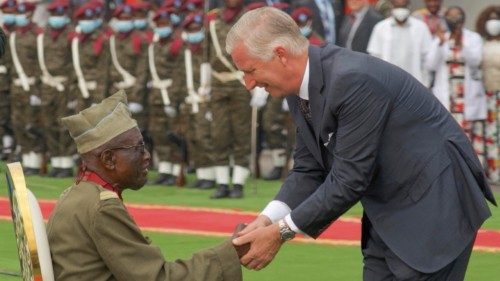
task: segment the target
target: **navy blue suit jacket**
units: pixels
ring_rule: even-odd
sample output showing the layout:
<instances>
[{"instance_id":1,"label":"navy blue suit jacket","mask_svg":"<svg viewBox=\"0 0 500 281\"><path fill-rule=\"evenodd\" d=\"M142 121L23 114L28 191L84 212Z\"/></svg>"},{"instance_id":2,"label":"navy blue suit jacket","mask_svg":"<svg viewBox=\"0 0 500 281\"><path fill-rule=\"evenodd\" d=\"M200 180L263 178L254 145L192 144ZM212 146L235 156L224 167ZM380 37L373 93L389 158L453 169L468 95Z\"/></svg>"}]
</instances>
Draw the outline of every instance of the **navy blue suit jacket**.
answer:
<instances>
[{"instance_id":1,"label":"navy blue suit jacket","mask_svg":"<svg viewBox=\"0 0 500 281\"><path fill-rule=\"evenodd\" d=\"M360 200L363 206L365 214L382 239L405 263L422 272L433 272L440 269L456 258L472 240L481 225L491 214L485 198L494 203L494 198L486 180L479 161L470 143L460 127L432 93L409 74L397 67L371 56L331 45L321 47L309 46L310 79L309 84L309 99L312 113L313 129L308 126L298 107L298 96L287 97L291 113L297 126L296 147L294 154L294 166L276 197L290 206L292 220L303 231L313 237L317 237L335 220Z\"/></svg>"}]
</instances>

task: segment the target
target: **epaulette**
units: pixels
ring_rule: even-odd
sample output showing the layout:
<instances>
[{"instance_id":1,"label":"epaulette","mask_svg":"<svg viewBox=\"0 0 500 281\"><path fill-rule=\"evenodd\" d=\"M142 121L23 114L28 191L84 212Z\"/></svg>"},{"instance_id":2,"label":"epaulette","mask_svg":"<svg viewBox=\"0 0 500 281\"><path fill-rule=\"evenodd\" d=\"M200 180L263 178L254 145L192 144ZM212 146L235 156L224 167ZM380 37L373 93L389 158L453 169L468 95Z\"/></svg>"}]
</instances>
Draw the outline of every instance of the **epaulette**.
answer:
<instances>
[{"instance_id":1,"label":"epaulette","mask_svg":"<svg viewBox=\"0 0 500 281\"><path fill-rule=\"evenodd\" d=\"M98 56L102 51L105 40L106 41L109 39L106 33L101 33L96 39L93 44L93 47L95 55Z\"/></svg>"},{"instance_id":2,"label":"epaulette","mask_svg":"<svg viewBox=\"0 0 500 281\"><path fill-rule=\"evenodd\" d=\"M100 201L103 201L111 199L119 199L119 196L114 192L109 190L105 190L100 192Z\"/></svg>"},{"instance_id":3,"label":"epaulette","mask_svg":"<svg viewBox=\"0 0 500 281\"><path fill-rule=\"evenodd\" d=\"M131 38L132 48L133 50L136 55L140 55L141 54L143 39L141 35L136 32L134 32L131 34Z\"/></svg>"},{"instance_id":4,"label":"epaulette","mask_svg":"<svg viewBox=\"0 0 500 281\"><path fill-rule=\"evenodd\" d=\"M172 56L176 56L180 53L184 42L182 38L180 37L176 37L178 38L174 38L170 46L170 53Z\"/></svg>"}]
</instances>

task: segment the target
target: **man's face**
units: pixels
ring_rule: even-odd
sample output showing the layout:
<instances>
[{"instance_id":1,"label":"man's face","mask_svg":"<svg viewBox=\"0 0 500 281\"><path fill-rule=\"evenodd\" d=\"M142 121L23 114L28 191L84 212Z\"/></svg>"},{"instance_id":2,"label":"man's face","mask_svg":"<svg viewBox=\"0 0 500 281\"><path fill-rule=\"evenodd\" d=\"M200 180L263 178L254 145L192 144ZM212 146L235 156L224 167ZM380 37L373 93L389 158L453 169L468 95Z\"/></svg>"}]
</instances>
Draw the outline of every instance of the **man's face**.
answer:
<instances>
[{"instance_id":1,"label":"man's face","mask_svg":"<svg viewBox=\"0 0 500 281\"><path fill-rule=\"evenodd\" d=\"M242 43L237 44L231 55L234 63L244 74L243 78L247 89L250 90L257 86L262 87L274 97L284 97L293 93L293 90L290 86L289 79L286 74L287 72L286 58L284 63L283 59L275 55L268 61L257 59L249 55L246 46Z\"/></svg>"},{"instance_id":2,"label":"man's face","mask_svg":"<svg viewBox=\"0 0 500 281\"><path fill-rule=\"evenodd\" d=\"M230 8L234 8L239 7L243 5L243 0L225 0L225 3L226 7Z\"/></svg>"},{"instance_id":3,"label":"man's face","mask_svg":"<svg viewBox=\"0 0 500 281\"><path fill-rule=\"evenodd\" d=\"M135 190L139 189L146 184L147 180L148 168L150 164L151 155L144 146L144 142L141 134L139 130L136 128L126 132L120 136L121 141L119 145L110 149L114 153L115 159L115 181L121 189L128 188Z\"/></svg>"},{"instance_id":4,"label":"man's face","mask_svg":"<svg viewBox=\"0 0 500 281\"><path fill-rule=\"evenodd\" d=\"M441 8L442 2L442 0L425 0L425 5L428 10L431 14L437 14Z\"/></svg>"},{"instance_id":5,"label":"man's face","mask_svg":"<svg viewBox=\"0 0 500 281\"><path fill-rule=\"evenodd\" d=\"M368 5L368 1L366 0L348 0L347 3L348 7L354 12L356 12L360 10L367 5Z\"/></svg>"},{"instance_id":6,"label":"man's face","mask_svg":"<svg viewBox=\"0 0 500 281\"><path fill-rule=\"evenodd\" d=\"M409 4L409 1L407 0L392 0L391 3L392 1L393 8L407 8Z\"/></svg>"}]
</instances>

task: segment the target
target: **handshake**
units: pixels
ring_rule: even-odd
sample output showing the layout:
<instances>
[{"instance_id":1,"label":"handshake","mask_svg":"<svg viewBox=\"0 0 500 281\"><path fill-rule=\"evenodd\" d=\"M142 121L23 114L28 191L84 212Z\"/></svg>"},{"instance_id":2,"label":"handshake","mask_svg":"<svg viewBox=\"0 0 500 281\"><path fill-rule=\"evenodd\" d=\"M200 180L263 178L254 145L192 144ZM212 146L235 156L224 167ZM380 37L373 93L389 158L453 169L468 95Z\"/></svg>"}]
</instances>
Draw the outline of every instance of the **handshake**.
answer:
<instances>
[{"instance_id":1,"label":"handshake","mask_svg":"<svg viewBox=\"0 0 500 281\"><path fill-rule=\"evenodd\" d=\"M232 238L232 242L240 260L240 263L248 269L259 270L267 266L274 258L284 241L289 239L282 240L280 229L277 222L273 224L267 216L261 215L248 225L244 224L237 225Z\"/></svg>"}]
</instances>

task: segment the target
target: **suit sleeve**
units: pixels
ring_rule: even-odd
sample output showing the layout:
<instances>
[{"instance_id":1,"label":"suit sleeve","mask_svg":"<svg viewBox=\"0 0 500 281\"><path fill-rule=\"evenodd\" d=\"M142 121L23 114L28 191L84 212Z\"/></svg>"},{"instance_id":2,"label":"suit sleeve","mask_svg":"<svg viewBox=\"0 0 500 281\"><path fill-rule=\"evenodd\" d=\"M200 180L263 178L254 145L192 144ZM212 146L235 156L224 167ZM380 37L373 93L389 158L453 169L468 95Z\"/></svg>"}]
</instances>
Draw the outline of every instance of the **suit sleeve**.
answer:
<instances>
[{"instance_id":1,"label":"suit sleeve","mask_svg":"<svg viewBox=\"0 0 500 281\"><path fill-rule=\"evenodd\" d=\"M384 91L385 87L365 74L350 73L344 77L339 77L334 91L339 94L332 98L332 102L327 102L327 108L324 114L335 114L338 121L338 126L335 138L335 147L333 153L333 164L329 173L315 192L291 212L291 218L297 227L310 236L315 238L335 220L360 200L362 196L366 193L375 172L377 153L380 142L391 108L390 96Z\"/></svg>"},{"instance_id":2,"label":"suit sleeve","mask_svg":"<svg viewBox=\"0 0 500 281\"><path fill-rule=\"evenodd\" d=\"M230 240L216 247L195 253L190 260L177 260L173 262L165 261L159 248L149 244L120 201L115 198L104 202L96 213L90 233L99 253L109 269L117 280L166 280L170 281L183 280L242 280L241 270L237 254Z\"/></svg>"},{"instance_id":3,"label":"suit sleeve","mask_svg":"<svg viewBox=\"0 0 500 281\"><path fill-rule=\"evenodd\" d=\"M325 178L324 170L312 155L301 137L300 128L297 126L296 139L296 146L294 152L294 164L293 168L285 180L280 190L274 199L283 202L292 210L298 206L316 190L321 184Z\"/></svg>"}]
</instances>

